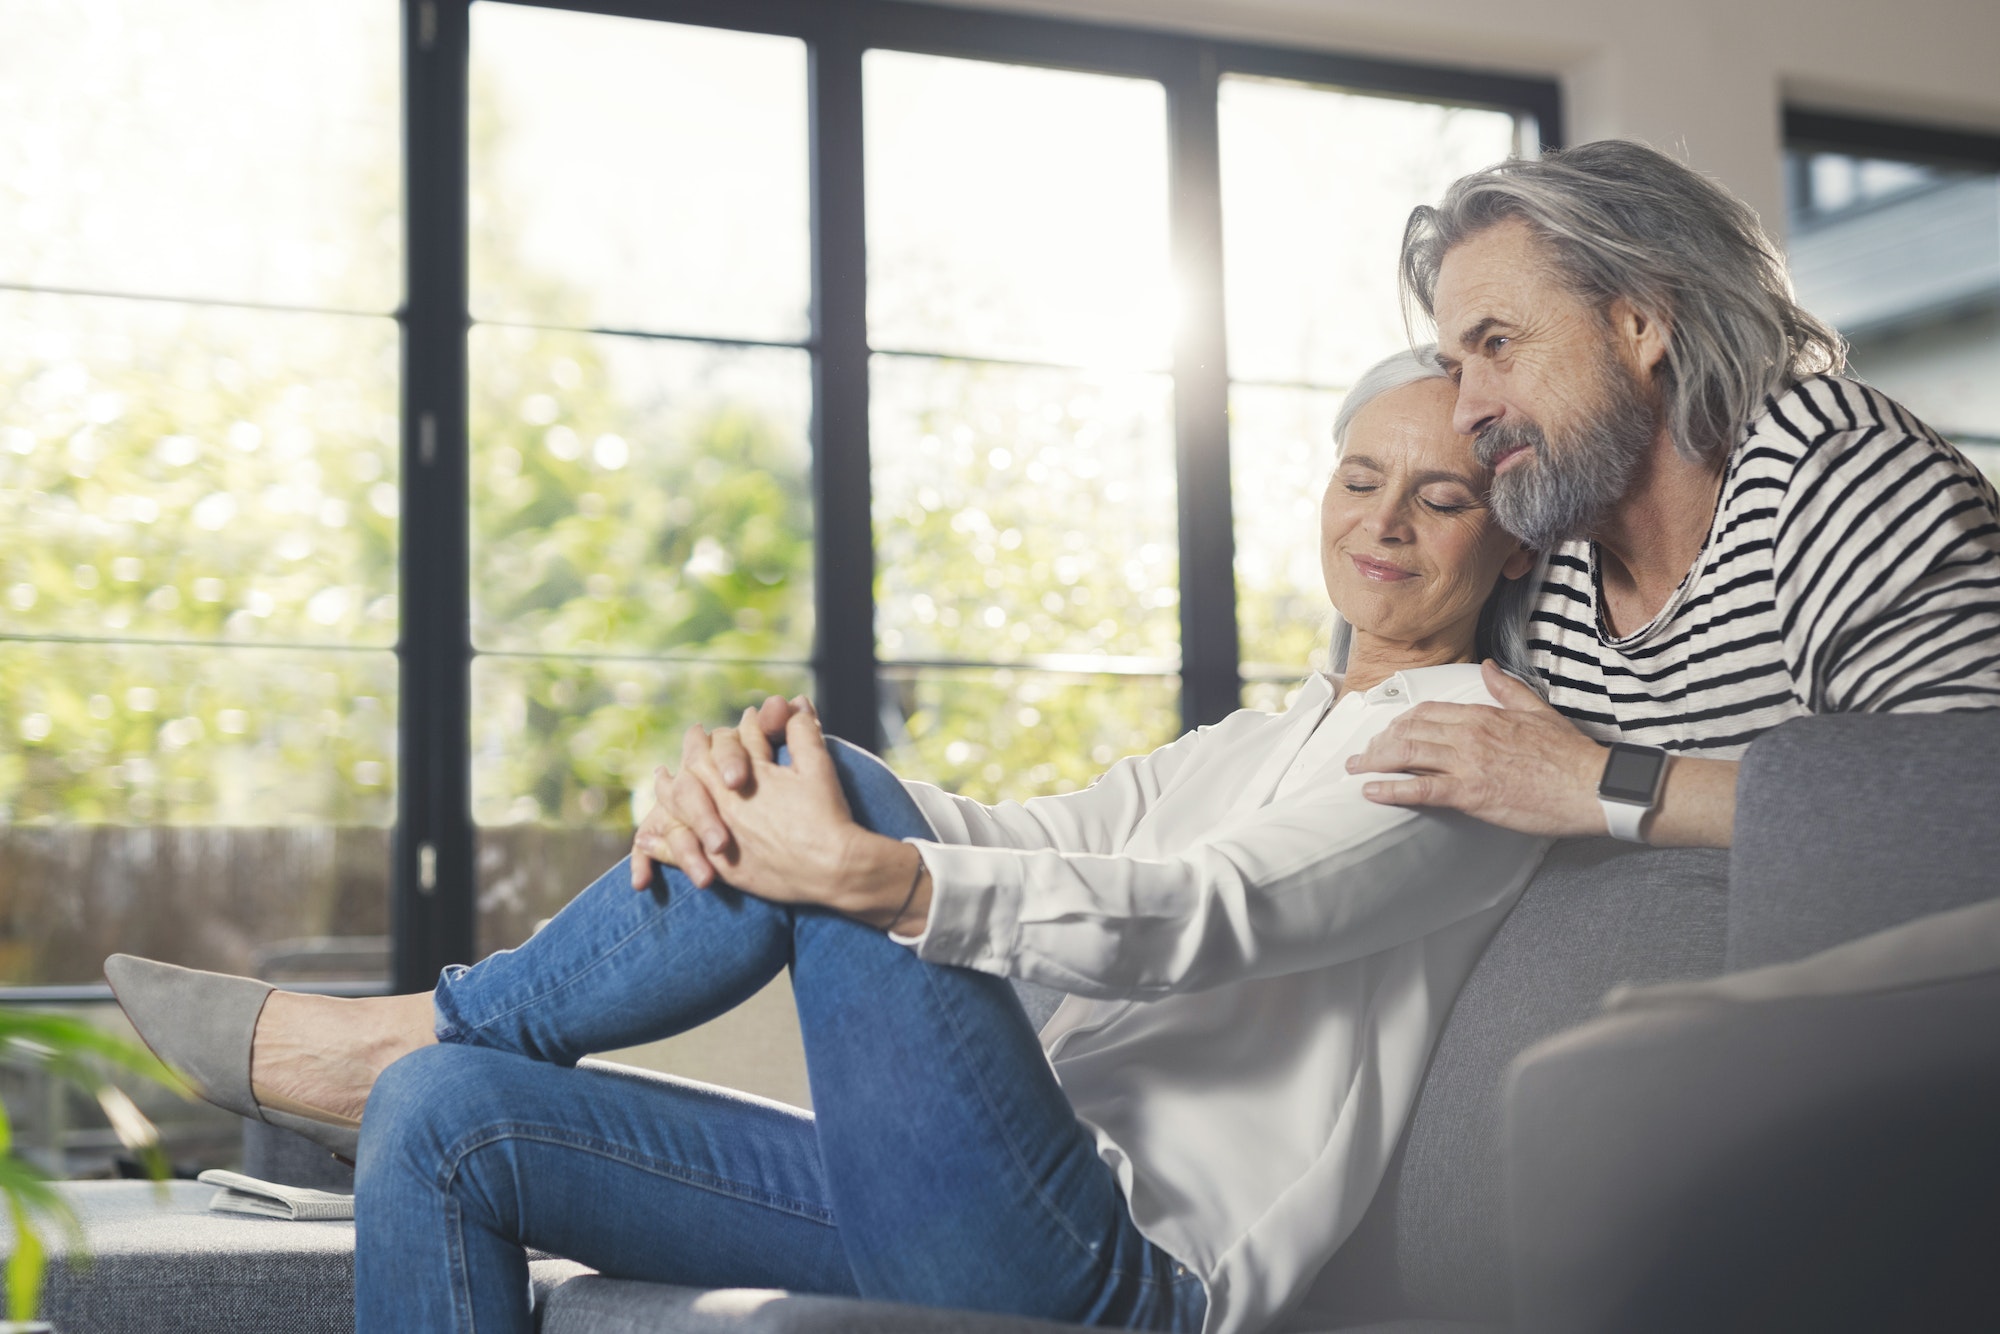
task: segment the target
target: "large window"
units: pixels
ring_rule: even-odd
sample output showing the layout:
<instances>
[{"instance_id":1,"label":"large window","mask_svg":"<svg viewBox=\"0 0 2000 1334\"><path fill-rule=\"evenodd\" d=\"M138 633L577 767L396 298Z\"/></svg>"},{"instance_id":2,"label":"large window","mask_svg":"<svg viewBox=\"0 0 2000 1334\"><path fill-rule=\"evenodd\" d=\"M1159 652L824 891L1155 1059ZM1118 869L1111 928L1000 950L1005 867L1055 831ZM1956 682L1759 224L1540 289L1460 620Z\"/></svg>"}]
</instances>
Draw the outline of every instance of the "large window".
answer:
<instances>
[{"instance_id":1,"label":"large window","mask_svg":"<svg viewBox=\"0 0 2000 1334\"><path fill-rule=\"evenodd\" d=\"M1301 682L1307 663L1324 668L1328 609L1317 546L1319 502L1333 465L1331 427L1345 392L1359 374L1406 340L1396 279L1396 258L1410 209L1437 200L1454 178L1520 151L1535 151L1534 127L1509 112L1379 96L1268 78L1229 76L1222 80L1219 103L1237 606L1245 705L1280 709Z\"/></svg>"},{"instance_id":2,"label":"large window","mask_svg":"<svg viewBox=\"0 0 2000 1334\"><path fill-rule=\"evenodd\" d=\"M1805 112L1788 114L1788 252L1799 301L1848 336L1854 373L1893 396L1953 442L1990 475L2000 480L2000 137L1869 122Z\"/></svg>"},{"instance_id":3,"label":"large window","mask_svg":"<svg viewBox=\"0 0 2000 1334\"><path fill-rule=\"evenodd\" d=\"M1405 338L1394 296L1395 242L1408 209L1462 171L1555 137L1551 85L961 9L857 0L622 0L602 7L443 0L112 0L86 7L19 0L0 48L0 719L0 984L88 988L111 949L356 988L425 986L439 966L512 944L617 856L688 722L727 720L766 691L813 690L830 725L918 776L988 799L1073 789L1110 762L1249 701L1276 706L1307 669L1322 623L1313 523L1333 410L1357 370Z\"/></svg>"},{"instance_id":4,"label":"large window","mask_svg":"<svg viewBox=\"0 0 2000 1334\"><path fill-rule=\"evenodd\" d=\"M397 308L403 292L398 8L394 1L107 0L91 5L10 3L0 48L0 615L0 984L96 983L105 953L130 949L229 971L386 980L390 830L397 782L399 475Z\"/></svg>"}]
</instances>

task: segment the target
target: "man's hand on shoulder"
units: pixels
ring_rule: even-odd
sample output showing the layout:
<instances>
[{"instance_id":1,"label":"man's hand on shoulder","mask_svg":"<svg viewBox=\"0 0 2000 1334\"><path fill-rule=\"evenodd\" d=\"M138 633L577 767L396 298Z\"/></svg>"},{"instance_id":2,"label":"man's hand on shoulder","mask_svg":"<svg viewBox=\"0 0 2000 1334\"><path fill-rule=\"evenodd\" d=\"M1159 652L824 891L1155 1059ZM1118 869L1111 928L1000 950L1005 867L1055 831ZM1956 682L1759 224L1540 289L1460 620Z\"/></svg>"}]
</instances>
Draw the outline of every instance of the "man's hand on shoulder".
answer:
<instances>
[{"instance_id":1,"label":"man's hand on shoulder","mask_svg":"<svg viewBox=\"0 0 2000 1334\"><path fill-rule=\"evenodd\" d=\"M1488 661L1482 666L1486 687L1501 707L1437 702L1420 703L1385 728L1347 767L1350 773L1403 773L1410 777L1370 781L1363 790L1369 800L1390 805L1456 809L1492 824L1530 834L1559 837L1605 833L1605 824L1596 794L1607 751L1564 718L1529 688Z\"/></svg>"}]
</instances>

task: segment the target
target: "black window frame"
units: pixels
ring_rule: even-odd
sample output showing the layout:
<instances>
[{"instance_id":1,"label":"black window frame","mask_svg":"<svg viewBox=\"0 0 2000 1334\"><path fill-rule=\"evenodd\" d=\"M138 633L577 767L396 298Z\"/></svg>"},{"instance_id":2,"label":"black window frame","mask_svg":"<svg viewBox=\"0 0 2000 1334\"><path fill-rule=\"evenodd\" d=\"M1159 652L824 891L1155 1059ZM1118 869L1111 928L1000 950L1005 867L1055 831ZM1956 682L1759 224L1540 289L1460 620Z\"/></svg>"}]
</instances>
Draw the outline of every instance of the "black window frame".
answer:
<instances>
[{"instance_id":1,"label":"black window frame","mask_svg":"<svg viewBox=\"0 0 2000 1334\"><path fill-rule=\"evenodd\" d=\"M1240 700L1223 295L1218 95L1225 74L1268 77L1383 95L1498 109L1529 118L1544 150L1562 146L1562 97L1555 80L1062 18L899 0L509 0L548 8L800 38L808 50L812 320L803 348L811 355L817 706L830 731L879 748L878 670L873 633L826 635L826 626L874 626L863 149L862 54L877 48L1148 78L1165 87L1168 111L1170 254L1188 292L1172 363L1179 536L1182 725L1215 722ZM390 992L428 990L442 966L474 958L477 890L470 751L471 670L468 393L468 44L472 0L402 0L405 289L400 320L402 464L397 820L392 840ZM62 1001L107 998L103 986L0 989L8 999ZM349 984L323 988L358 995L378 988Z\"/></svg>"}]
</instances>

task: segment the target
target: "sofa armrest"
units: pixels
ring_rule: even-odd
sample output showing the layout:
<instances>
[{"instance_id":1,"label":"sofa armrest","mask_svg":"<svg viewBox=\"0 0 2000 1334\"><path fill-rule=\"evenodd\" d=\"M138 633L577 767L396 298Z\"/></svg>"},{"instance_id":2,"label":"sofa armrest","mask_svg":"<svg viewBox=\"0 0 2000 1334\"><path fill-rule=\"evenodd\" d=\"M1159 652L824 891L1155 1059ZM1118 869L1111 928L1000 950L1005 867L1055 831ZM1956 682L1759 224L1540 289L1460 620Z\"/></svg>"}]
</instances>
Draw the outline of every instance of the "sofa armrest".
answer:
<instances>
[{"instance_id":1,"label":"sofa armrest","mask_svg":"<svg viewBox=\"0 0 2000 1334\"><path fill-rule=\"evenodd\" d=\"M2000 894L2000 710L1935 715L1853 714L1801 718L1765 733L1748 750L1740 774L1731 876L1728 966L1737 970L1792 959L1916 918Z\"/></svg>"},{"instance_id":2,"label":"sofa armrest","mask_svg":"<svg viewBox=\"0 0 2000 1334\"><path fill-rule=\"evenodd\" d=\"M1993 1152L1992 1127L2000 1122L2000 901L1930 917L1798 963L1614 996L1612 1013L1533 1048L1512 1069L1507 1102L1507 1163L1517 1325L1547 1334L1764 1331L2000 1328L2000 1284L1990 1260L2000 1249L2000 1153Z\"/></svg>"}]
</instances>

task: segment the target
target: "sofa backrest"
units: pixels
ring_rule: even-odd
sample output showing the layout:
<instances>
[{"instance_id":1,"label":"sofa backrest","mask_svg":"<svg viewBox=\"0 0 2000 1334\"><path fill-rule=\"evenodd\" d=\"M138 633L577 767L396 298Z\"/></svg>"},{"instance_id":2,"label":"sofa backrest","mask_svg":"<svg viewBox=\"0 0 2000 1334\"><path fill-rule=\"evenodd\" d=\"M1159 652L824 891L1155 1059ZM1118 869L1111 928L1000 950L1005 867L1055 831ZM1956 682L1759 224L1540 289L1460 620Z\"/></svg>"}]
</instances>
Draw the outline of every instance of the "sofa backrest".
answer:
<instances>
[{"instance_id":1,"label":"sofa backrest","mask_svg":"<svg viewBox=\"0 0 2000 1334\"><path fill-rule=\"evenodd\" d=\"M1530 1045L1594 1016L1605 992L1615 985L1706 977L1722 969L1728 906L1728 855L1719 851L1637 848L1605 838L1557 843L1482 957L1446 1023L1402 1145L1368 1214L1289 1322L1295 1329L1326 1328L1411 1315L1474 1320L1504 1318L1510 1300L1502 1149L1502 1075L1513 1058Z\"/></svg>"},{"instance_id":2,"label":"sofa backrest","mask_svg":"<svg viewBox=\"0 0 2000 1334\"><path fill-rule=\"evenodd\" d=\"M1766 734L1749 750L1739 780L1727 965L1732 971L1792 960L1933 913L2000 896L2000 709L1932 715L1847 714L1800 719Z\"/></svg>"}]
</instances>

